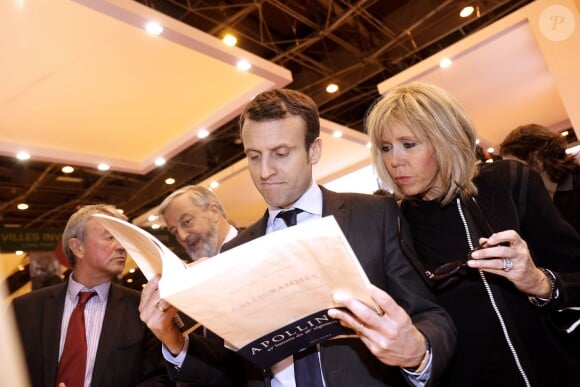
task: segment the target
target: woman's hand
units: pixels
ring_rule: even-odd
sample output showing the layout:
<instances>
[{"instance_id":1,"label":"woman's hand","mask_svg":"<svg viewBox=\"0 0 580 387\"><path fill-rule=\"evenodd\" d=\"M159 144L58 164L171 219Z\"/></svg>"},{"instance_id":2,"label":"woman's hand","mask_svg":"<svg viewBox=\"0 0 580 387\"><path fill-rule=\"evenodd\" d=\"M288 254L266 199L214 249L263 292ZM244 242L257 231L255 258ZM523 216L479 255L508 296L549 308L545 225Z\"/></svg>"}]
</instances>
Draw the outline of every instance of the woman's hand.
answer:
<instances>
[{"instance_id":1,"label":"woman's hand","mask_svg":"<svg viewBox=\"0 0 580 387\"><path fill-rule=\"evenodd\" d=\"M473 268L480 269L487 272L502 276L509 280L521 291L526 294L538 297L545 297L549 295L551 290L551 286L550 281L542 271L538 269L532 259L526 242L522 239L518 233L513 230L508 230L492 234L489 238L482 238L478 241L483 248L473 251L471 254L472 259L468 260L467 265Z\"/></svg>"},{"instance_id":2,"label":"woman's hand","mask_svg":"<svg viewBox=\"0 0 580 387\"><path fill-rule=\"evenodd\" d=\"M374 355L384 364L408 368L417 368L422 361L427 351L427 342L423 335L413 324L407 313L385 292L375 286L370 286L370 296L384 313L379 315L376 310L349 296L342 294L334 294L334 301L348 309L330 309L328 313L330 317L339 319L342 325L349 327L358 333L361 340Z\"/></svg>"}]
</instances>

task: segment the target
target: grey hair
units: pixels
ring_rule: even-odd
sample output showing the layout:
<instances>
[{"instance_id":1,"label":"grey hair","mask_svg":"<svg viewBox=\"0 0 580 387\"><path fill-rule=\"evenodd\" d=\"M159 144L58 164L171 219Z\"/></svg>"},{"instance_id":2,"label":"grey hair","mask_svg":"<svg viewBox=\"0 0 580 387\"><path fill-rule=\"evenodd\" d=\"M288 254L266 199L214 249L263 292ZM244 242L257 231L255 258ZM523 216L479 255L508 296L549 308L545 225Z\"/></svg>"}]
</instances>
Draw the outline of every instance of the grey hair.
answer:
<instances>
[{"instance_id":1,"label":"grey hair","mask_svg":"<svg viewBox=\"0 0 580 387\"><path fill-rule=\"evenodd\" d=\"M79 208L68 220L62 235L62 243L63 251L71 267L74 268L76 263L76 258L69 245L69 241L74 238L84 241L86 224L90 220L92 215L97 214L106 214L120 219L127 220L126 216L120 213L114 205L106 204L94 204L90 205L85 205Z\"/></svg>"},{"instance_id":2,"label":"grey hair","mask_svg":"<svg viewBox=\"0 0 580 387\"><path fill-rule=\"evenodd\" d=\"M226 212L222 205L212 191L200 185L187 185L173 192L163 200L159 207L159 214L163 216L169 205L180 195L187 194L195 206L202 209L207 210L211 204L216 204L222 216L227 219Z\"/></svg>"}]
</instances>

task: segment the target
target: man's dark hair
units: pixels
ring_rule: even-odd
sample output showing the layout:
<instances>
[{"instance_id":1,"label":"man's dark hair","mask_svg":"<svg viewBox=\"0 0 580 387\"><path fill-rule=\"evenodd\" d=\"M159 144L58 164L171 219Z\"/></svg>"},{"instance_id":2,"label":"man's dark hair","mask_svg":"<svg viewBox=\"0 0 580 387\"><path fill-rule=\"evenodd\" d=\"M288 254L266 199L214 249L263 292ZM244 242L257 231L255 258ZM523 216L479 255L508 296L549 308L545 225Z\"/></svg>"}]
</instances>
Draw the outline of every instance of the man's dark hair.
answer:
<instances>
[{"instance_id":1,"label":"man's dark hair","mask_svg":"<svg viewBox=\"0 0 580 387\"><path fill-rule=\"evenodd\" d=\"M564 138L558 134L553 132L546 127L538 124L529 124L520 126L510 132L500 145L500 152L502 156L508 155L512 155L525 162L534 169L539 169L539 162L541 161L544 170L548 175L552 181L557 182L565 174L580 168L573 155L566 154L566 142Z\"/></svg>"},{"instance_id":2,"label":"man's dark hair","mask_svg":"<svg viewBox=\"0 0 580 387\"><path fill-rule=\"evenodd\" d=\"M254 99L245 106L240 116L239 124L240 130L240 135L246 120L261 121L267 121L283 119L292 116L299 116L304 120L306 125L305 144L307 151L320 133L320 123L317 106L310 97L298 91L289 89L276 89L258 94Z\"/></svg>"}]
</instances>

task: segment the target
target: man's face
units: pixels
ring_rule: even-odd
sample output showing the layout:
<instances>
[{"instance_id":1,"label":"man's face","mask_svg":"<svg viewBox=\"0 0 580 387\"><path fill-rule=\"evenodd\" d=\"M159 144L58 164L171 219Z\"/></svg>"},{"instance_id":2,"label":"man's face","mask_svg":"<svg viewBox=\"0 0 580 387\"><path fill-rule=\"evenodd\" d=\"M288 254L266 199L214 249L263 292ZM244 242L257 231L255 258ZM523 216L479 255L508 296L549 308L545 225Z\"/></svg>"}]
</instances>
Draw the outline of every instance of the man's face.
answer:
<instances>
[{"instance_id":1,"label":"man's face","mask_svg":"<svg viewBox=\"0 0 580 387\"><path fill-rule=\"evenodd\" d=\"M291 116L283 119L264 121L246 120L242 129L242 138L251 176L256 187L270 207L277 208L286 208L292 205L308 188L312 181L312 165L316 164L320 158L321 150L321 141L318 137L308 151L304 148L306 128L304 120L298 116Z\"/></svg>"},{"instance_id":2,"label":"man's face","mask_svg":"<svg viewBox=\"0 0 580 387\"><path fill-rule=\"evenodd\" d=\"M164 219L169 231L173 234L178 242L186 251L193 260L203 257L209 257L217 254L221 246L218 246L218 227L219 213L214 203L207 210L197 207L186 193L175 198L166 209L163 215Z\"/></svg>"},{"instance_id":3,"label":"man's face","mask_svg":"<svg viewBox=\"0 0 580 387\"><path fill-rule=\"evenodd\" d=\"M76 262L75 270L79 269L93 278L101 278L104 280L109 280L122 272L127 258L127 252L119 243L98 221L91 219L86 224L85 229L84 242L74 238L70 242L75 244L73 251L77 257Z\"/></svg>"}]
</instances>

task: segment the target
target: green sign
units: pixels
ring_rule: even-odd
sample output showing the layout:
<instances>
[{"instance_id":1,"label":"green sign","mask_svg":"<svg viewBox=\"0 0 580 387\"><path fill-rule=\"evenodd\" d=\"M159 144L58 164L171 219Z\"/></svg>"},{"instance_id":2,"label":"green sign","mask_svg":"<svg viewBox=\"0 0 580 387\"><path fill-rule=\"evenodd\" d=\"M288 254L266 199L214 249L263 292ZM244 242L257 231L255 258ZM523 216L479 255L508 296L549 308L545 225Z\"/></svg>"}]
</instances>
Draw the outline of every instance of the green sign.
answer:
<instances>
[{"instance_id":1,"label":"green sign","mask_svg":"<svg viewBox=\"0 0 580 387\"><path fill-rule=\"evenodd\" d=\"M58 242L62 235L62 230L56 229L28 229L24 230L16 229L4 229L0 228L0 253L8 253L20 250L28 252L29 251L45 251L54 250Z\"/></svg>"},{"instance_id":2,"label":"green sign","mask_svg":"<svg viewBox=\"0 0 580 387\"><path fill-rule=\"evenodd\" d=\"M0 253L12 253L18 250L27 252L36 251L50 251L54 250L62 235L62 230L58 229L25 229L27 230L4 228L0 228ZM164 229L160 230L147 230L170 248L178 248L179 246L171 235Z\"/></svg>"}]
</instances>

